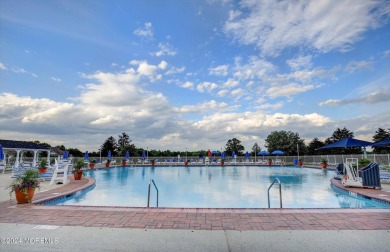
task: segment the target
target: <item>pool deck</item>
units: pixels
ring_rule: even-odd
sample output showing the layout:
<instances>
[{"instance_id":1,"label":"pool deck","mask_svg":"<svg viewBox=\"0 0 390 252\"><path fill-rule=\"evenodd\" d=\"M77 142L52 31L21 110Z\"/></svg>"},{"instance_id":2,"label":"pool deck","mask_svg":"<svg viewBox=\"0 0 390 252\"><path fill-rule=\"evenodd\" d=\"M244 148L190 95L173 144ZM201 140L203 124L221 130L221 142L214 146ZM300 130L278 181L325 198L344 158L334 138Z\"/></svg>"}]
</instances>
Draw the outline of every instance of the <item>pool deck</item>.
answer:
<instances>
[{"instance_id":1,"label":"pool deck","mask_svg":"<svg viewBox=\"0 0 390 252\"><path fill-rule=\"evenodd\" d=\"M226 241L222 245L229 245L226 231L278 231L283 232L290 231L306 231L303 236L309 235L314 231L369 231L386 232L379 235L386 235L385 243L378 249L389 246L390 214L390 209L283 209L273 208L269 209L211 208L165 208L119 207L64 206L52 206L35 204L51 198L69 194L86 188L96 182L91 178L84 178L78 182L69 176L70 183L61 186L57 186L50 190L36 193L32 204L17 204L14 198L0 202L0 226L15 228L15 225L21 229L29 225L57 226L75 228L73 232L81 232L79 228L105 228L106 232L111 232L112 228L129 229L142 231L153 230L165 230L172 232L179 229L183 232L204 231L217 231L209 234L219 235L218 231L225 232ZM390 202L390 185L384 185L382 190L358 188L344 188L339 181L333 179L330 183L353 192ZM360 240L364 236L362 232L356 240ZM305 250L305 246L301 244L301 249ZM233 251L228 247L225 251ZM0 176L9 176L6 174L1 174ZM3 189L0 194L5 194ZM272 248L279 246L274 244ZM162 248L157 246L156 250ZM347 233L348 237L352 233ZM161 235L166 233L157 233Z\"/></svg>"}]
</instances>

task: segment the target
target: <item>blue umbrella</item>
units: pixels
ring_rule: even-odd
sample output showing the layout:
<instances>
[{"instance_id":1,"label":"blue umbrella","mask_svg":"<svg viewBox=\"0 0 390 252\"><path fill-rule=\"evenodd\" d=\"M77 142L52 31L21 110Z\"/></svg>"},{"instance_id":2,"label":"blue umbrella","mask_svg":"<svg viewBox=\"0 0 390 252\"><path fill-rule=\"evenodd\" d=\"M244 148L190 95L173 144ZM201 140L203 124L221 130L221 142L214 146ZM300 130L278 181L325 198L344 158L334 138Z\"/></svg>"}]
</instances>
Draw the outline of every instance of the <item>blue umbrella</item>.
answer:
<instances>
[{"instance_id":1,"label":"blue umbrella","mask_svg":"<svg viewBox=\"0 0 390 252\"><path fill-rule=\"evenodd\" d=\"M220 153L218 151L214 150L212 152L213 155L218 155Z\"/></svg>"},{"instance_id":2,"label":"blue umbrella","mask_svg":"<svg viewBox=\"0 0 390 252\"><path fill-rule=\"evenodd\" d=\"M144 149L142 153L142 158L146 158L146 153Z\"/></svg>"},{"instance_id":3,"label":"blue umbrella","mask_svg":"<svg viewBox=\"0 0 390 252\"><path fill-rule=\"evenodd\" d=\"M226 158L226 156L225 152L222 152L221 156L222 158Z\"/></svg>"},{"instance_id":4,"label":"blue umbrella","mask_svg":"<svg viewBox=\"0 0 390 252\"><path fill-rule=\"evenodd\" d=\"M130 158L129 152L127 151L125 155L125 158L128 159Z\"/></svg>"},{"instance_id":5,"label":"blue umbrella","mask_svg":"<svg viewBox=\"0 0 390 252\"><path fill-rule=\"evenodd\" d=\"M265 151L262 151L257 154L261 156L265 156L269 155L269 152Z\"/></svg>"},{"instance_id":6,"label":"blue umbrella","mask_svg":"<svg viewBox=\"0 0 390 252\"><path fill-rule=\"evenodd\" d=\"M203 153L202 151L199 155L199 158L203 158Z\"/></svg>"},{"instance_id":7,"label":"blue umbrella","mask_svg":"<svg viewBox=\"0 0 390 252\"><path fill-rule=\"evenodd\" d=\"M0 145L0 160L3 160L4 158L3 149L1 143Z\"/></svg>"},{"instance_id":8,"label":"blue umbrella","mask_svg":"<svg viewBox=\"0 0 390 252\"><path fill-rule=\"evenodd\" d=\"M250 153L249 155L248 150L245 154L245 157L248 158L250 157Z\"/></svg>"},{"instance_id":9,"label":"blue umbrella","mask_svg":"<svg viewBox=\"0 0 390 252\"><path fill-rule=\"evenodd\" d=\"M340 148L357 147L363 147L368 146L373 144L370 142L359 140L351 138L345 138L341 140L340 140L325 146L319 148L317 149L335 148Z\"/></svg>"},{"instance_id":10,"label":"blue umbrella","mask_svg":"<svg viewBox=\"0 0 390 252\"><path fill-rule=\"evenodd\" d=\"M111 159L111 151L109 149L107 157L109 159Z\"/></svg>"},{"instance_id":11,"label":"blue umbrella","mask_svg":"<svg viewBox=\"0 0 390 252\"><path fill-rule=\"evenodd\" d=\"M236 154L235 155L235 151L232 152L232 157L234 158Z\"/></svg>"},{"instance_id":12,"label":"blue umbrella","mask_svg":"<svg viewBox=\"0 0 390 252\"><path fill-rule=\"evenodd\" d=\"M377 142L372 145L374 147L381 147L390 146L390 138L384 140L383 141Z\"/></svg>"},{"instance_id":13,"label":"blue umbrella","mask_svg":"<svg viewBox=\"0 0 390 252\"><path fill-rule=\"evenodd\" d=\"M66 149L63 154L63 159L68 159L69 155L69 153Z\"/></svg>"},{"instance_id":14,"label":"blue umbrella","mask_svg":"<svg viewBox=\"0 0 390 252\"><path fill-rule=\"evenodd\" d=\"M285 153L284 152L279 150L276 150L271 153L273 155L284 155Z\"/></svg>"},{"instance_id":15,"label":"blue umbrella","mask_svg":"<svg viewBox=\"0 0 390 252\"><path fill-rule=\"evenodd\" d=\"M88 160L89 158L89 156L88 151L86 151L84 156L84 160Z\"/></svg>"}]
</instances>

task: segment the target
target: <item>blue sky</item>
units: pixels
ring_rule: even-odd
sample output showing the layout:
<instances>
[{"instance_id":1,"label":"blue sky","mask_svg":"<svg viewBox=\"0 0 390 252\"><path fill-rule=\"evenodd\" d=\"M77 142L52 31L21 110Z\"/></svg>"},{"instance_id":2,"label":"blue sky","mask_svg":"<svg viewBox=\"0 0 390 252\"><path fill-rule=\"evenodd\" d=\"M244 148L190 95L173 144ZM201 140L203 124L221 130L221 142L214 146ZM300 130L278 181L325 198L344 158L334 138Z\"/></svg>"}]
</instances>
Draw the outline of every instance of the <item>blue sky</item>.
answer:
<instances>
[{"instance_id":1,"label":"blue sky","mask_svg":"<svg viewBox=\"0 0 390 252\"><path fill-rule=\"evenodd\" d=\"M110 136L116 137L123 132L128 133L136 147L177 150L220 149L230 138L237 137L248 151L256 141L264 149L264 140L273 130L297 131L308 143L315 137L322 139L329 137L337 127L346 127L354 132L356 138L370 140L378 128L390 128L390 1L349 0L293 1L252 0L242 1L219 0L195 1L9 1L0 1L0 139L35 140L93 151Z\"/></svg>"}]
</instances>

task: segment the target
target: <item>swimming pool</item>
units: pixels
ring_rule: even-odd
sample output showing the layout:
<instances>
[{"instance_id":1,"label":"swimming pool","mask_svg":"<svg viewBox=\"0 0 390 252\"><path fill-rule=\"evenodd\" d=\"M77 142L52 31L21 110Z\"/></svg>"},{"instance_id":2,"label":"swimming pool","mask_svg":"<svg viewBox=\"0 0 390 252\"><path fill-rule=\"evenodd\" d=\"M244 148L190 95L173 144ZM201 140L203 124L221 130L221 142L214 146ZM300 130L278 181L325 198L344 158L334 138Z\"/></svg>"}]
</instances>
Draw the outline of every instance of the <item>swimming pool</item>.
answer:
<instances>
[{"instance_id":1,"label":"swimming pool","mask_svg":"<svg viewBox=\"0 0 390 252\"><path fill-rule=\"evenodd\" d=\"M390 205L365 198L348 194L339 189L333 189L330 184L330 180L334 175L333 171L315 169L291 167L219 166L190 166L188 167L121 167L87 171L86 175L96 179L96 185L92 190L74 195L65 200L54 201L49 204L64 205L113 206L146 207L149 180L154 179L159 191L159 207L202 208L268 208L267 190L271 183L277 178L282 182L282 192L283 208L390 208ZM279 208L279 187L275 184L270 191L270 203L272 208ZM152 186L150 205L156 206L156 191Z\"/></svg>"}]
</instances>

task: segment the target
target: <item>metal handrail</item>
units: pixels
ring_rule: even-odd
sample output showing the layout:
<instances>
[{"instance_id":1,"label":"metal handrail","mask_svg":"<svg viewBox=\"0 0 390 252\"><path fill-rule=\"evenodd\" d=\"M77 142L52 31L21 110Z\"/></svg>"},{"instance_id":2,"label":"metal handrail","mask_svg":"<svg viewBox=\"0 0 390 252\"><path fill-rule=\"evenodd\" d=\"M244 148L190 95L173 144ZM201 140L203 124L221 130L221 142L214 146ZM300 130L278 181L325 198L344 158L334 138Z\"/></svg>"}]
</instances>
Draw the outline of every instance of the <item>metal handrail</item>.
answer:
<instances>
[{"instance_id":1,"label":"metal handrail","mask_svg":"<svg viewBox=\"0 0 390 252\"><path fill-rule=\"evenodd\" d=\"M268 208L270 208L270 196L269 192L271 188L274 184L276 182L278 182L279 186L280 202L280 208L282 208L282 199L281 184L280 180L277 177L269 187L268 190Z\"/></svg>"},{"instance_id":2,"label":"metal handrail","mask_svg":"<svg viewBox=\"0 0 390 252\"><path fill-rule=\"evenodd\" d=\"M157 192L157 198L156 203L158 208L158 203L159 193L158 189L153 179L150 179L149 185L148 188L148 198L147 207L150 207L150 192L151 184L152 182Z\"/></svg>"}]
</instances>

